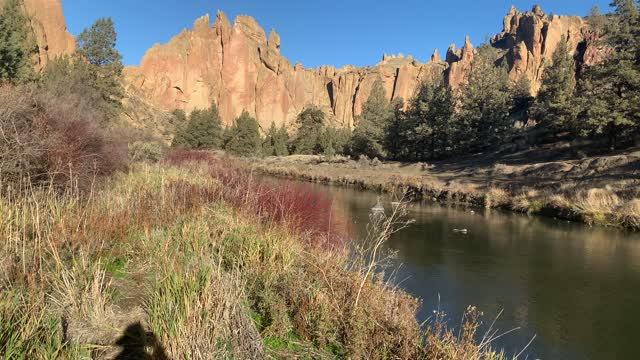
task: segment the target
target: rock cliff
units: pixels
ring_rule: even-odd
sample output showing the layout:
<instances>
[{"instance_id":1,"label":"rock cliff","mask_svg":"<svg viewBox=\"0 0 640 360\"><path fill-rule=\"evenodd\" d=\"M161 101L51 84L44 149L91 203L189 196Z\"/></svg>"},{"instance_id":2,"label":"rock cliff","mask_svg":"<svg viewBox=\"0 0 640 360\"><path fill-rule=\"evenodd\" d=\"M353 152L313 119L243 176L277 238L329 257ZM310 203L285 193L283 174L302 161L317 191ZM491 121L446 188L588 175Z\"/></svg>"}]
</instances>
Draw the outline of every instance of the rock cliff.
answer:
<instances>
[{"instance_id":1,"label":"rock cliff","mask_svg":"<svg viewBox=\"0 0 640 360\"><path fill-rule=\"evenodd\" d=\"M23 0L24 12L29 18L29 25L32 30L36 40L38 50L35 58L36 68L39 69L43 68L49 60L61 55L68 54L74 51L76 45L74 37L67 30L60 0ZM0 8L3 6L6 0L0 0Z\"/></svg>"},{"instance_id":2,"label":"rock cliff","mask_svg":"<svg viewBox=\"0 0 640 360\"><path fill-rule=\"evenodd\" d=\"M301 110L308 104L314 104L323 109L336 126L353 126L377 78L382 79L389 99L400 98L409 100L422 80L443 80L454 89L464 83L467 74L472 69L475 50L468 37L462 49L456 50L454 44L448 49L444 62L436 50L428 63L421 63L408 56L384 56L378 64L371 67L357 68L349 66L338 69L330 66L308 69L299 64L292 64L280 54L280 36L273 30L267 35L252 17L238 15L233 24L219 11L212 25L208 15L196 20L191 30L185 30L165 44L157 44L147 51L139 66L126 68L124 81L127 91L165 110L182 109L188 112L197 108L206 108L212 103L218 104L223 122L229 124L245 109L257 118L264 130L272 123L290 125ZM511 79L516 80L522 76L531 79L533 93L538 92L543 71L560 41L567 41L579 61L581 56L596 57L586 44L587 22L578 16L548 16L537 6L531 11L522 13L512 7L504 20L503 31L491 39L491 45L504 50Z\"/></svg>"},{"instance_id":3,"label":"rock cliff","mask_svg":"<svg viewBox=\"0 0 640 360\"><path fill-rule=\"evenodd\" d=\"M213 102L219 105L222 118L228 124L245 109L256 116L263 128L270 126L271 122L291 124L299 112L308 104L314 104L322 108L337 126L353 126L354 118L359 114L376 78L382 78L389 98L410 98L419 82L425 79L440 77L447 65L436 58L428 64L422 64L409 57L395 56L385 57L379 64L371 68L356 68L349 66L339 69L329 66L324 66L314 69L305 69L299 64L293 65L280 54L280 37L273 29L268 36L252 17L238 16L232 25L223 13L219 11L212 26L208 15L196 20L191 30L185 30L166 44L153 46L145 55L139 67L129 67L125 69L125 83L127 90L166 110L178 108L188 111L208 107Z\"/></svg>"}]
</instances>

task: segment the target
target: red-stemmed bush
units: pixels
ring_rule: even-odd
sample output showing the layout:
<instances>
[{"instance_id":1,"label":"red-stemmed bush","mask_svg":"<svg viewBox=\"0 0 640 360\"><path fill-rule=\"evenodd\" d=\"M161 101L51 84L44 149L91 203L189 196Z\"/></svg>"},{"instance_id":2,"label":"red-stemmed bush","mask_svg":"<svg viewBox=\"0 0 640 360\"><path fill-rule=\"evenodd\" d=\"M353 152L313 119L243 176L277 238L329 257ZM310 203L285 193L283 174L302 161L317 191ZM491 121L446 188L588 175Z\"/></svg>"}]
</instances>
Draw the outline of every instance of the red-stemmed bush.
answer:
<instances>
[{"instance_id":1,"label":"red-stemmed bush","mask_svg":"<svg viewBox=\"0 0 640 360\"><path fill-rule=\"evenodd\" d=\"M274 224L283 225L295 232L302 235L311 245L329 248L339 247L343 245L343 240L346 235L344 224L338 219L333 216L333 200L328 196L313 189L310 185L290 182L277 182L264 179L249 170L235 165L230 161L217 159L208 152L183 150L175 150L170 153L163 162L168 165L178 166L194 163L199 167L206 166L208 176L219 181L218 196L235 208L239 208L252 213L261 218L267 224ZM204 196L211 200L216 197L211 194L204 192Z\"/></svg>"}]
</instances>

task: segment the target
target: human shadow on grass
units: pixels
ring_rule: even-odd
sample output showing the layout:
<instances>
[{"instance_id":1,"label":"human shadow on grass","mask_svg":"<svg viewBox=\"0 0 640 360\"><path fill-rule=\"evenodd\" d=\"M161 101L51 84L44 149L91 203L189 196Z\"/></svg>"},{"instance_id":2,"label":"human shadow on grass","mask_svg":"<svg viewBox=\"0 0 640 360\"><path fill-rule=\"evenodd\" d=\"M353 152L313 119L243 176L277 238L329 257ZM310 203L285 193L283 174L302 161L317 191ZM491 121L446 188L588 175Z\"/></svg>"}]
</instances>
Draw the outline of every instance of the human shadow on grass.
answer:
<instances>
[{"instance_id":1,"label":"human shadow on grass","mask_svg":"<svg viewBox=\"0 0 640 360\"><path fill-rule=\"evenodd\" d=\"M126 328L122 336L117 340L115 344L122 348L121 352L113 360L169 360L167 354L155 335L151 331L146 331L140 322L137 322L130 325Z\"/></svg>"}]
</instances>

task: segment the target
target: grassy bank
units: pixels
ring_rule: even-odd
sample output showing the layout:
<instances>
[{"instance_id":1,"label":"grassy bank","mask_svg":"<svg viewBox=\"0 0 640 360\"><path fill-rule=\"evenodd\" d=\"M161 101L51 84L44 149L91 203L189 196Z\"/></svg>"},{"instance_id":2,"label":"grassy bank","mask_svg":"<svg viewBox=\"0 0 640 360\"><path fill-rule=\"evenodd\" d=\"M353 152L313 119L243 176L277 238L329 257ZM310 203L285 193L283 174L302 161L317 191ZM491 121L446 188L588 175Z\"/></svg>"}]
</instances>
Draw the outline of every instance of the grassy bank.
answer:
<instances>
[{"instance_id":1,"label":"grassy bank","mask_svg":"<svg viewBox=\"0 0 640 360\"><path fill-rule=\"evenodd\" d=\"M480 164L471 164L463 169L447 170L437 170L427 164L380 163L371 161L357 162L343 159L329 160L319 157L299 157L245 160L246 165L260 172L274 176L320 183L346 186L379 192L406 193L414 200L430 200L445 203L455 203L478 207L504 209L534 215L540 215L581 222L593 225L608 226L640 230L640 190L636 176L637 170L632 169L609 180L600 174L583 177L579 180L559 177L558 171L550 170L560 164L530 164L517 172L503 164L486 165ZM544 168L547 168L546 181L536 177L545 178ZM538 171L535 177L532 170Z\"/></svg>"},{"instance_id":2,"label":"grassy bank","mask_svg":"<svg viewBox=\"0 0 640 360\"><path fill-rule=\"evenodd\" d=\"M0 359L102 358L203 359L222 358L251 359L264 358L362 358L491 359L503 357L490 349L491 333L478 342L480 321L478 311L470 307L459 332L447 328L440 313L424 329L414 318L420 302L382 279L380 267L361 258L349 259L344 248L342 227L325 219L332 203L305 187L284 189L256 181L250 172L224 165L201 153L177 153L160 165L138 165L129 174L121 174L88 192L69 190L63 194L50 189L11 189L0 200Z\"/></svg>"}]
</instances>

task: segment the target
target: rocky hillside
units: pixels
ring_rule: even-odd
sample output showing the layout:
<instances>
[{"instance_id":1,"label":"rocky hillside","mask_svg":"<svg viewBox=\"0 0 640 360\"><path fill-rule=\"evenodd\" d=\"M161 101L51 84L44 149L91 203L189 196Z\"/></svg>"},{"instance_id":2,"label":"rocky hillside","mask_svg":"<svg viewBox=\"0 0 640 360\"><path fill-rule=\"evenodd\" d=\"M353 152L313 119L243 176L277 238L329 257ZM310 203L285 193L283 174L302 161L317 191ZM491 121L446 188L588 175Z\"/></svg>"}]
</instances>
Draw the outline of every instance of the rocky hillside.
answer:
<instances>
[{"instance_id":1,"label":"rocky hillside","mask_svg":"<svg viewBox=\"0 0 640 360\"><path fill-rule=\"evenodd\" d=\"M60 0L23 0L24 9L29 18L30 25L36 40L38 50L35 61L37 69L40 69L46 65L49 60L61 55L68 54L74 51L76 46L74 37L67 30ZM0 0L0 8L3 6L6 0Z\"/></svg>"},{"instance_id":2,"label":"rocky hillside","mask_svg":"<svg viewBox=\"0 0 640 360\"><path fill-rule=\"evenodd\" d=\"M191 30L185 30L165 44L157 44L147 51L139 66L125 68L124 83L129 96L162 110L207 108L212 102L218 104L223 121L228 124L245 109L255 116L264 129L272 123L289 125L306 105L314 104L322 108L337 126L353 126L376 79L382 78L389 98L411 99L419 82L429 79L443 79L453 88L459 87L470 70L476 50L467 38L463 47L457 51L454 44L449 48L443 60L436 49L428 63L421 63L410 56L384 56L376 66L359 68L348 66L338 69L329 65L307 70L300 64L292 64L280 54L280 37L273 29L268 35L251 16L238 16L233 24L219 11L212 25L208 14L196 20ZM579 65L600 61L603 52L594 46L593 36L585 20L576 16L548 16L536 5L532 10L523 13L512 7L504 19L503 31L491 38L491 46L502 49L512 80L525 76L531 81L533 93L539 89L543 71L560 41L567 41ZM75 44L73 37L66 31L60 0L24 0L25 10L31 17L31 24L38 43L38 66L42 68L50 58L73 51Z\"/></svg>"},{"instance_id":3,"label":"rocky hillside","mask_svg":"<svg viewBox=\"0 0 640 360\"><path fill-rule=\"evenodd\" d=\"M381 62L372 67L358 68L349 66L338 69L330 66L308 69L299 64L293 65L280 54L280 36L273 30L267 35L252 17L238 16L232 25L223 13L219 11L212 26L208 15L196 20L191 30L185 30L166 44L154 46L147 52L139 66L126 68L125 84L129 91L166 110L180 108L187 111L208 107L213 101L219 105L223 121L229 123L245 109L255 116L264 129L273 122L291 124L307 103L320 106L337 125L352 126L376 79L381 77L390 98L411 98L420 80L443 78L454 88L460 85L471 68L475 50L469 39L459 51L452 44L443 61L436 50L428 63L421 63L409 56L384 56ZM537 5L532 11L521 13L512 7L504 21L503 31L492 38L491 45L504 50L513 81L524 75L531 81L534 93L539 89L542 72L560 41L564 38L576 54L576 60L582 63L586 53L588 61L592 61L597 51L588 43L589 31L585 20L576 16L547 16Z\"/></svg>"}]
</instances>

